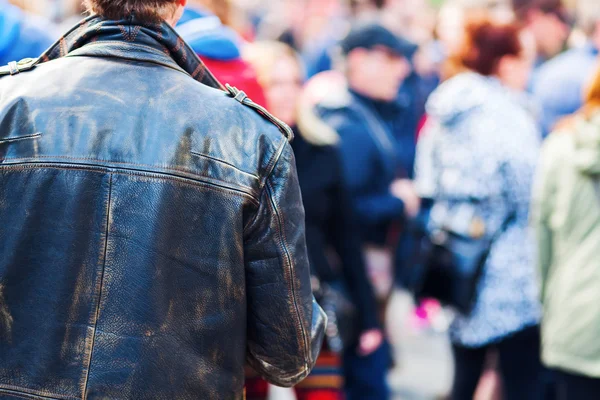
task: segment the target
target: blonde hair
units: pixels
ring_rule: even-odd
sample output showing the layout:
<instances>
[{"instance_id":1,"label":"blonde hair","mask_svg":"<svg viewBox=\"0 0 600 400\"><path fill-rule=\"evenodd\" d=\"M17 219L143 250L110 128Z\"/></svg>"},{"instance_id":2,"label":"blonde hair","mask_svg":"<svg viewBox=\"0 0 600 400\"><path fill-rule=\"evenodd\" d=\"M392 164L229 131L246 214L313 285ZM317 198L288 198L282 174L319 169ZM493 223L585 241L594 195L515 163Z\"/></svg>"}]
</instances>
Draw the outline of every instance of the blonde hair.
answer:
<instances>
[{"instance_id":1,"label":"blonde hair","mask_svg":"<svg viewBox=\"0 0 600 400\"><path fill-rule=\"evenodd\" d=\"M298 67L302 78L305 76L304 64L297 52L288 45L280 42L272 41L260 41L247 45L243 50L243 57L255 70L259 84L265 89L269 87L274 68L279 60L287 58L293 59ZM336 144L339 140L338 134L320 119L315 111L314 105L304 90L297 101L296 118L298 127L303 138L311 144L319 146Z\"/></svg>"},{"instance_id":2,"label":"blonde hair","mask_svg":"<svg viewBox=\"0 0 600 400\"><path fill-rule=\"evenodd\" d=\"M231 22L232 7L231 0L191 0L190 3L199 5L207 9L213 13L219 18L224 25L230 25L232 21Z\"/></svg>"},{"instance_id":3,"label":"blonde hair","mask_svg":"<svg viewBox=\"0 0 600 400\"><path fill-rule=\"evenodd\" d=\"M299 56L296 51L286 44L275 41L257 41L244 47L243 52L243 56L244 60L251 64L255 71L259 82L263 87L267 87L270 83L270 79L272 75L273 69L279 59L289 58L293 59L301 74L304 75L304 66Z\"/></svg>"}]
</instances>

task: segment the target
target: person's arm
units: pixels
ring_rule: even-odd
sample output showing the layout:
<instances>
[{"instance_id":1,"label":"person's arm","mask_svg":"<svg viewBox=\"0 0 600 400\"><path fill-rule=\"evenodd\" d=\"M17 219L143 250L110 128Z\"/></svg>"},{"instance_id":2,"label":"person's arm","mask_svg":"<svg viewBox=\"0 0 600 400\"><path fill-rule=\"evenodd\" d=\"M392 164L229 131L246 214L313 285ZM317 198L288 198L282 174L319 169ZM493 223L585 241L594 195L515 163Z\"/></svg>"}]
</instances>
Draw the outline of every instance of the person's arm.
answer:
<instances>
[{"instance_id":1,"label":"person's arm","mask_svg":"<svg viewBox=\"0 0 600 400\"><path fill-rule=\"evenodd\" d=\"M377 152L375 145L364 130L368 129L361 121L355 120L347 113L338 111L323 115L324 120L337 131L341 138L340 151L345 180L349 191L353 197L353 201L357 216L364 225L377 225L402 218L404 214L404 204L402 200L394 196L389 188L378 192L365 189L373 186L373 180L378 178L380 173L377 169L378 163L373 155Z\"/></svg>"},{"instance_id":2,"label":"person's arm","mask_svg":"<svg viewBox=\"0 0 600 400\"><path fill-rule=\"evenodd\" d=\"M404 204L402 200L390 193L385 192L380 194L371 194L357 195L354 200L357 215L363 223L373 226L388 222L402 219L404 215Z\"/></svg>"},{"instance_id":3,"label":"person's arm","mask_svg":"<svg viewBox=\"0 0 600 400\"><path fill-rule=\"evenodd\" d=\"M547 282L552 261L552 255L553 251L552 246L553 241L551 228L549 223L554 204L557 174L556 167L557 162L553 153L553 137L550 137L543 147L541 159L534 186L531 214L531 220L535 229L538 261L538 270L540 278L541 290L541 299L544 301Z\"/></svg>"},{"instance_id":4,"label":"person's arm","mask_svg":"<svg viewBox=\"0 0 600 400\"><path fill-rule=\"evenodd\" d=\"M268 381L279 386L293 386L307 376L313 367L321 348L326 318L324 313L314 300L312 293L305 237L304 214L293 153L290 146L286 141L270 174L265 182L257 213L245 228L245 259L248 306L247 337L247 359L250 365Z\"/></svg>"}]
</instances>

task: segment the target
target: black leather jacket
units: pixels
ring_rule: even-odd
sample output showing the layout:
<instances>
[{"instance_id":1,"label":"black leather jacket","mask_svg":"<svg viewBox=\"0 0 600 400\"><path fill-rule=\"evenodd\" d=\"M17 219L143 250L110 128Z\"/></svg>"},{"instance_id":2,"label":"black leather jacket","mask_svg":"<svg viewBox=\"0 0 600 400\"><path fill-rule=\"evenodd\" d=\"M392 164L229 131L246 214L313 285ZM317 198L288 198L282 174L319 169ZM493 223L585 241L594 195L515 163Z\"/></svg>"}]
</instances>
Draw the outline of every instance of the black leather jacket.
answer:
<instances>
[{"instance_id":1,"label":"black leather jacket","mask_svg":"<svg viewBox=\"0 0 600 400\"><path fill-rule=\"evenodd\" d=\"M0 142L0 398L71 399L237 399L243 396L244 364L248 362L270 381L287 387L306 377L315 362L323 335L324 315L312 298L304 235L304 217L292 151L285 135L288 129L261 110L256 111L242 93L223 91L202 64L171 28L163 24L142 26L133 20L114 22L95 17L83 21L36 61L9 65L0 75Z\"/></svg>"}]
</instances>

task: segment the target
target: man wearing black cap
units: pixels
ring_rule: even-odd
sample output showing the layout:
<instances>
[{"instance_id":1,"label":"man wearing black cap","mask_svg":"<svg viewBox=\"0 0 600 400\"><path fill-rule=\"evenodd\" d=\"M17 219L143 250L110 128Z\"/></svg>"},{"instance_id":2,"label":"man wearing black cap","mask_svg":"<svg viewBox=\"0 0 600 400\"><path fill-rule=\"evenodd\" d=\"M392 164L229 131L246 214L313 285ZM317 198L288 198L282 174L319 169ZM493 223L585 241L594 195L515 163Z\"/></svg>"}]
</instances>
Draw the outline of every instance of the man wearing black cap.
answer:
<instances>
[{"instance_id":1,"label":"man wearing black cap","mask_svg":"<svg viewBox=\"0 0 600 400\"><path fill-rule=\"evenodd\" d=\"M348 90L341 93L333 93L319 104L318 111L322 118L339 133L341 140L340 149L344 165L345 177L352 193L369 271L375 291L383 306L391 291L392 280L391 253L387 247L390 227L395 222L399 222L407 215L413 215L417 212L419 203L407 180L397 180L399 169L397 144L394 134L394 126L401 111L396 101L402 84L411 72L410 58L416 49L414 45L396 36L380 25L371 24L359 27L351 31L341 44L345 62ZM390 364L389 346L384 346L372 354L365 356L358 355L351 349L345 356L346 379L348 399L387 399L389 395L385 380L387 369Z\"/></svg>"},{"instance_id":2,"label":"man wearing black cap","mask_svg":"<svg viewBox=\"0 0 600 400\"><path fill-rule=\"evenodd\" d=\"M349 85L352 90L374 100L389 102L394 100L404 79L408 76L411 67L408 60L414 53L416 49L414 44L398 37L382 26L375 24L369 24L353 30L349 34L340 44L347 61Z\"/></svg>"}]
</instances>

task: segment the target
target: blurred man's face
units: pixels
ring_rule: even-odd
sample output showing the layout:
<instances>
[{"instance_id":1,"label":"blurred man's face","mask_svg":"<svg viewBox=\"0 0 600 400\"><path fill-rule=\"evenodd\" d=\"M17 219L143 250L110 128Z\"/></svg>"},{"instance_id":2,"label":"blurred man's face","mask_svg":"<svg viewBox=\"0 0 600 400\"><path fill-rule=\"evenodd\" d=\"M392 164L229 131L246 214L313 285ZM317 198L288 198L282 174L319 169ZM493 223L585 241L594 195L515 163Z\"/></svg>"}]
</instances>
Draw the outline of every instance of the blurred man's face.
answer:
<instances>
[{"instance_id":1,"label":"blurred man's face","mask_svg":"<svg viewBox=\"0 0 600 400\"><path fill-rule=\"evenodd\" d=\"M538 10L530 11L529 20L529 28L535 37L539 54L546 58L551 58L560 52L564 47L566 41L570 33L570 26L555 13L551 12L546 13Z\"/></svg>"},{"instance_id":2,"label":"blurred man's face","mask_svg":"<svg viewBox=\"0 0 600 400\"><path fill-rule=\"evenodd\" d=\"M304 25L312 19L327 20L340 14L343 8L340 0L285 0L284 5L285 12L283 16L290 24L294 30L302 30Z\"/></svg>"},{"instance_id":3,"label":"blurred man's face","mask_svg":"<svg viewBox=\"0 0 600 400\"><path fill-rule=\"evenodd\" d=\"M525 32L521 34L522 53L518 56L507 56L500 60L498 71L498 76L505 85L519 91L525 90L528 84L535 60L536 50L535 40L530 33Z\"/></svg>"},{"instance_id":4,"label":"blurred man's face","mask_svg":"<svg viewBox=\"0 0 600 400\"><path fill-rule=\"evenodd\" d=\"M407 59L394 53L386 47L378 47L373 49L355 49L349 55L348 60L350 72L350 86L361 93L373 99L387 101L393 101L398 95L399 90L402 84L411 72L411 66Z\"/></svg>"},{"instance_id":5,"label":"blurred man's face","mask_svg":"<svg viewBox=\"0 0 600 400\"><path fill-rule=\"evenodd\" d=\"M600 21L599 19L596 23L594 32L591 36L593 44L595 45L597 49L600 49Z\"/></svg>"},{"instance_id":6,"label":"blurred man's face","mask_svg":"<svg viewBox=\"0 0 600 400\"><path fill-rule=\"evenodd\" d=\"M302 74L297 61L291 57L283 57L278 60L274 66L273 64L271 75L265 87L265 95L269 111L287 124L293 126L296 124L296 118L297 102L302 90Z\"/></svg>"}]
</instances>

